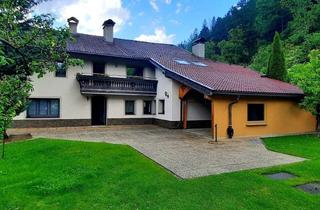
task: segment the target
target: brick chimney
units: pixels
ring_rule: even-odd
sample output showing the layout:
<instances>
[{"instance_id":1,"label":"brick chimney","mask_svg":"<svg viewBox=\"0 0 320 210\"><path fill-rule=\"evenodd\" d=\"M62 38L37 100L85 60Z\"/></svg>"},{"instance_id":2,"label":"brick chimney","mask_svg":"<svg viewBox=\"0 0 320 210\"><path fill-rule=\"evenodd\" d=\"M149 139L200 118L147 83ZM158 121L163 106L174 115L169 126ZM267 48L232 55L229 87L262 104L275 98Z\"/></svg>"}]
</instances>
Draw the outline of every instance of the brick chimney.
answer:
<instances>
[{"instance_id":1,"label":"brick chimney","mask_svg":"<svg viewBox=\"0 0 320 210\"><path fill-rule=\"evenodd\" d=\"M74 17L71 17L67 19L67 20L69 27L70 33L75 34L77 33L77 29L79 21L78 19Z\"/></svg>"},{"instance_id":2,"label":"brick chimney","mask_svg":"<svg viewBox=\"0 0 320 210\"><path fill-rule=\"evenodd\" d=\"M114 36L113 31L115 23L113 20L110 19L106 20L103 24L103 33L105 41L108 42L113 43Z\"/></svg>"}]
</instances>

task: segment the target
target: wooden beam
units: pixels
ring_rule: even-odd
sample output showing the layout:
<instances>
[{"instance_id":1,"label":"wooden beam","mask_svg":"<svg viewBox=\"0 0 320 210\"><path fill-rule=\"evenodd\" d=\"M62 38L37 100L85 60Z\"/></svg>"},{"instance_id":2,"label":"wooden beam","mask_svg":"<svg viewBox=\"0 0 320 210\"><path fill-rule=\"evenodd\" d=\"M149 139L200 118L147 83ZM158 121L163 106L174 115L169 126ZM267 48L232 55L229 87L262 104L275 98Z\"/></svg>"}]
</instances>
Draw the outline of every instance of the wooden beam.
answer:
<instances>
[{"instance_id":1,"label":"wooden beam","mask_svg":"<svg viewBox=\"0 0 320 210\"><path fill-rule=\"evenodd\" d=\"M179 89L179 97L180 99L184 99L187 94L191 89L192 88L183 85L183 87L182 85Z\"/></svg>"},{"instance_id":2,"label":"wooden beam","mask_svg":"<svg viewBox=\"0 0 320 210\"><path fill-rule=\"evenodd\" d=\"M182 102L183 104L182 109L183 107L183 129L187 129L187 121L188 113L187 115L188 111L188 103L186 99L185 98Z\"/></svg>"},{"instance_id":3,"label":"wooden beam","mask_svg":"<svg viewBox=\"0 0 320 210\"><path fill-rule=\"evenodd\" d=\"M204 99L206 100L210 100L211 102L212 98L210 96L206 95L204 95Z\"/></svg>"},{"instance_id":4,"label":"wooden beam","mask_svg":"<svg viewBox=\"0 0 320 210\"><path fill-rule=\"evenodd\" d=\"M212 98L211 101L211 135L213 140L215 136L215 128L214 113L214 102Z\"/></svg>"}]
</instances>

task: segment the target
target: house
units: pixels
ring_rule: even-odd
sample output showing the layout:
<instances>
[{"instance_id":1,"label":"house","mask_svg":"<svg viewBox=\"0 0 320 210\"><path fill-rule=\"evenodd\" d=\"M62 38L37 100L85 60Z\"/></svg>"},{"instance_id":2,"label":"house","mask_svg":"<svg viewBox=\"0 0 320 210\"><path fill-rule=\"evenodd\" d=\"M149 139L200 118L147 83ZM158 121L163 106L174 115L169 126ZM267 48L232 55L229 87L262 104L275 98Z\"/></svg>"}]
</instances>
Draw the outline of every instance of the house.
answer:
<instances>
[{"instance_id":1,"label":"house","mask_svg":"<svg viewBox=\"0 0 320 210\"><path fill-rule=\"evenodd\" d=\"M77 28L78 22L77 18L69 18L68 23L75 40L68 43L67 49L71 56L84 60L84 66L71 67L66 70L61 62L57 64L57 71L46 75L40 79L34 78L34 90L30 98L31 102L26 112L15 118L13 127L45 127L68 126L112 125L127 124L155 124L169 128L191 128L212 127L212 135L219 137L271 135L312 132L316 127L316 119L311 114L300 108L298 104L303 97L303 91L297 87L287 83L267 78L259 73L242 66L214 62L204 58L205 54L204 39L195 40L191 53L174 45L152 43L114 38L113 32L114 22L109 19L103 23L103 36L96 36L78 33Z\"/></svg>"}]
</instances>

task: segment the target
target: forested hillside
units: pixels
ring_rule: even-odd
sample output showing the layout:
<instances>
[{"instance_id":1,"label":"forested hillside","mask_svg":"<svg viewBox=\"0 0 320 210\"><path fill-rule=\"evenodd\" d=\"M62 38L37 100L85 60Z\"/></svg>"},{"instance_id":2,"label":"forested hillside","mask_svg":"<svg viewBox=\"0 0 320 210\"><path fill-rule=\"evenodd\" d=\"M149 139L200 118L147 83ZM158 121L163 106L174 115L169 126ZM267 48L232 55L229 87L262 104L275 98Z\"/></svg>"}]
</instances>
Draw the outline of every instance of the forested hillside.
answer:
<instances>
[{"instance_id":1,"label":"forested hillside","mask_svg":"<svg viewBox=\"0 0 320 210\"><path fill-rule=\"evenodd\" d=\"M191 50L192 41L199 37L203 37L207 39L206 48L206 57L215 61L219 61L247 66L263 73L267 73L268 65L270 59L272 48L272 43L275 33L279 31L282 42L281 43L285 60L285 67L288 72L286 80L298 85L303 88L312 102L307 102L308 98L304 101L304 106L315 113L316 105L320 103L320 54L319 50L320 46L320 0L240 0L238 4L232 7L224 17L220 18L213 17L209 22L205 20L200 31L196 28L187 41L178 45L189 50Z\"/></svg>"}]
</instances>

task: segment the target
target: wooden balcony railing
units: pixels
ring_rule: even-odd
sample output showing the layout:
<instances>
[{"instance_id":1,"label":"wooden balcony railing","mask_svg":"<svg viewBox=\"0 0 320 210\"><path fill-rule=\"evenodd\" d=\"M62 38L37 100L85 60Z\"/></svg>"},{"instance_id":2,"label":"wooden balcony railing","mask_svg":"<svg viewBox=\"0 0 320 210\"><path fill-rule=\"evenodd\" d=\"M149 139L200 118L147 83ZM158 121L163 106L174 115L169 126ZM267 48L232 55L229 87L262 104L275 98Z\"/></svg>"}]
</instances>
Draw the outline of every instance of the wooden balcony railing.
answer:
<instances>
[{"instance_id":1,"label":"wooden balcony railing","mask_svg":"<svg viewBox=\"0 0 320 210\"><path fill-rule=\"evenodd\" d=\"M97 95L95 94L104 95L138 95L151 96L155 96L157 92L157 80L152 80L140 78L128 78L112 77L101 75L93 75L77 74L77 79L80 85L80 90L81 94L88 95Z\"/></svg>"}]
</instances>

